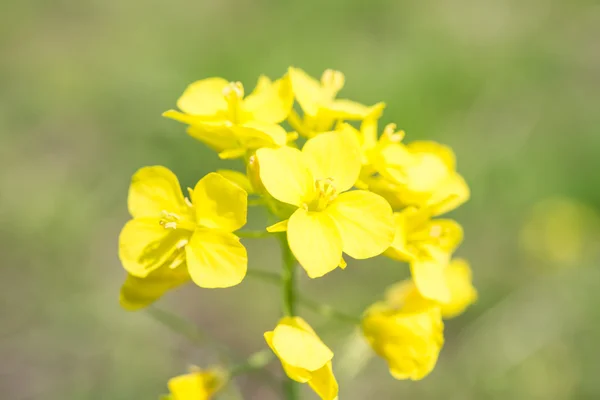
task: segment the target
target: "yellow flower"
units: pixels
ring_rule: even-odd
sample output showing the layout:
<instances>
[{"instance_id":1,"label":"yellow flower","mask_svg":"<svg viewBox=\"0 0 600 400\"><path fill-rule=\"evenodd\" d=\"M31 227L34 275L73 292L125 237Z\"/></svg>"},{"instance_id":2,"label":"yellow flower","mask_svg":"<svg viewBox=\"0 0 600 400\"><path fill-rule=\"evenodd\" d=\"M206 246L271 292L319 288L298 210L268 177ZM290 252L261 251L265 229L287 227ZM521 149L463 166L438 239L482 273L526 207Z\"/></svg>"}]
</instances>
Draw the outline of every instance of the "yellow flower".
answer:
<instances>
[{"instance_id":1,"label":"yellow flower","mask_svg":"<svg viewBox=\"0 0 600 400\"><path fill-rule=\"evenodd\" d=\"M319 277L335 269L338 265L345 266L342 256L343 252L356 259L365 259L381 254L390 244L395 234L391 208L384 198L363 190L348 191L357 180L360 169L360 157L358 144L352 134L347 132L331 132L319 135L307 141L302 151L287 147L276 149L259 149L256 154L259 164L259 172L262 183L270 195L282 202L292 205L296 208L290 218L266 229L272 232L287 230L288 243L295 257L312 278Z\"/></svg>"},{"instance_id":2,"label":"yellow flower","mask_svg":"<svg viewBox=\"0 0 600 400\"><path fill-rule=\"evenodd\" d=\"M277 147L286 145L287 137L285 130L277 124L287 118L293 104L293 95L288 77L273 82L265 76L261 76L254 91L248 96L244 98L244 88L240 82L229 82L222 78L209 78L190 84L176 104L181 111L169 110L162 115L190 125L187 133L200 140L219 153L220 158L235 158L244 156L247 151L263 147Z\"/></svg>"},{"instance_id":3,"label":"yellow flower","mask_svg":"<svg viewBox=\"0 0 600 400\"><path fill-rule=\"evenodd\" d=\"M190 373L175 377L169 380L168 385L170 392L170 397L166 397L171 400L208 400L212 398L214 394L222 388L226 380L224 371L217 369L211 369L203 370L193 367Z\"/></svg>"},{"instance_id":4,"label":"yellow flower","mask_svg":"<svg viewBox=\"0 0 600 400\"><path fill-rule=\"evenodd\" d=\"M245 191L219 174L211 173L200 180L193 190L188 189L191 201L183 196L176 176L165 167L154 166L140 169L133 175L128 198L128 207L133 219L126 223L119 237L119 257L124 267L131 276L122 295L130 294L125 303L142 304L144 297L148 300L157 298L172 285L177 285L186 279L186 271L198 286L208 288L229 287L240 283L246 274L247 264L247 251L233 232L246 224L247 196ZM133 284L147 286L130 289Z\"/></svg>"},{"instance_id":5,"label":"yellow flower","mask_svg":"<svg viewBox=\"0 0 600 400\"><path fill-rule=\"evenodd\" d=\"M293 110L290 116L290 124L301 134L307 137L312 137L319 133L330 131L336 121L349 120L361 120L370 116L379 116L386 105L382 102L369 107L356 102L344 99L336 99L337 93L344 87L345 79L343 72L328 69L323 73L320 82L306 74L302 69L291 67L287 70L295 97L304 113L302 120Z\"/></svg>"},{"instance_id":6,"label":"yellow flower","mask_svg":"<svg viewBox=\"0 0 600 400\"><path fill-rule=\"evenodd\" d=\"M266 342L280 360L283 368L288 377L297 382L306 383L324 400L334 400L338 394L338 385L332 370L332 363L333 353L321 340L311 327L301 317L284 317L279 322L275 329L264 333Z\"/></svg>"},{"instance_id":7,"label":"yellow flower","mask_svg":"<svg viewBox=\"0 0 600 400\"><path fill-rule=\"evenodd\" d=\"M431 212L427 209L417 209L412 206L398 213L394 213L394 219L396 230L393 242L385 254L392 258L410 263L411 271L414 281L422 296L436 301L445 302L449 301L450 292L445 280L443 272L450 260L451 255L463 239L463 231L461 226L453 220L447 219L431 219Z\"/></svg>"},{"instance_id":8,"label":"yellow flower","mask_svg":"<svg viewBox=\"0 0 600 400\"><path fill-rule=\"evenodd\" d=\"M472 283L472 275L470 267L467 261L462 259L453 259L443 272L445 281L450 293L449 301L445 303L437 302L424 298L420 293L413 281L409 279L390 286L386 292L386 301L389 305L406 310L412 310L416 308L421 308L425 306L433 306L437 304L440 308L443 319L451 319L463 313L467 307L474 303L477 299L477 292Z\"/></svg>"},{"instance_id":9,"label":"yellow flower","mask_svg":"<svg viewBox=\"0 0 600 400\"><path fill-rule=\"evenodd\" d=\"M368 162L361 175L363 186L387 199L395 210L408 206L428 207L435 216L443 214L456 208L468 200L470 196L469 188L463 178L456 171L455 155L449 147L430 141L416 141L406 145L399 143L405 132L393 133L396 125L388 125L376 145L372 145L373 139L369 139L365 142L370 144ZM366 138L373 137L366 129L373 130L371 126L361 128L361 136Z\"/></svg>"},{"instance_id":10,"label":"yellow flower","mask_svg":"<svg viewBox=\"0 0 600 400\"><path fill-rule=\"evenodd\" d=\"M362 330L366 339L375 352L387 362L391 373L394 378L401 380L405 379L418 380L422 379L432 371L436 363L444 341L443 334L443 324L439 307L433 306L427 306L410 310L399 309L382 302L372 305L364 314L362 324Z\"/></svg>"}]
</instances>

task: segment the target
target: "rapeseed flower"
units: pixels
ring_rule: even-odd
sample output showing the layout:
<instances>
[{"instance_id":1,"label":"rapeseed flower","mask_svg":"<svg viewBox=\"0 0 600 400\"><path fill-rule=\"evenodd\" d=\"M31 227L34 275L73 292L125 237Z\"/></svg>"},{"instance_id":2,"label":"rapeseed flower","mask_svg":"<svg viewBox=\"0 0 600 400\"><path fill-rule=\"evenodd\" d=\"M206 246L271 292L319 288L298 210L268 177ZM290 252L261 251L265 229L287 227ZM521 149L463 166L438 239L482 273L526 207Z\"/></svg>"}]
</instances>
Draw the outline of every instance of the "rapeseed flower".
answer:
<instances>
[{"instance_id":1,"label":"rapeseed flower","mask_svg":"<svg viewBox=\"0 0 600 400\"><path fill-rule=\"evenodd\" d=\"M361 120L368 117L379 117L385 106L383 102L369 107L347 99L335 99L338 93L344 85L345 79L343 72L327 69L323 74L320 81L313 78L300 68L289 67L288 72L294 95L303 111L302 119L293 110L290 114L289 123L299 133L309 138L321 133L333 130L334 122L348 120Z\"/></svg>"},{"instance_id":2,"label":"rapeseed flower","mask_svg":"<svg viewBox=\"0 0 600 400\"><path fill-rule=\"evenodd\" d=\"M289 79L285 77L274 82L265 76L261 76L253 92L245 98L243 85L239 82L229 82L222 78L208 78L190 84L176 103L181 111L171 110L165 112L163 116L174 119L189 125L188 134L198 139L219 153L220 158L236 158L244 156L247 152L263 147L275 147L284 146L287 141L287 133L278 123L286 119L293 105L293 96Z\"/></svg>"},{"instance_id":3,"label":"rapeseed flower","mask_svg":"<svg viewBox=\"0 0 600 400\"><path fill-rule=\"evenodd\" d=\"M204 370L194 367L192 367L190 373L175 377L169 380L168 384L170 395L163 397L166 400L209 400L222 388L226 381L225 372L219 369L210 369Z\"/></svg>"},{"instance_id":4,"label":"rapeseed flower","mask_svg":"<svg viewBox=\"0 0 600 400\"><path fill-rule=\"evenodd\" d=\"M444 277L444 270L448 264L451 256L462 240L463 236L462 227L452 219L431 219L432 212L428 209L418 209L411 206L400 212L394 214L394 221L396 230L393 242L385 254L390 257L403 262L409 262L413 279L422 296L429 299L447 303L450 298L450 291Z\"/></svg>"},{"instance_id":5,"label":"rapeseed flower","mask_svg":"<svg viewBox=\"0 0 600 400\"><path fill-rule=\"evenodd\" d=\"M477 292L472 283L472 273L468 261L461 259L453 259L443 271L445 281L450 293L449 300L444 303L432 301L422 296L413 281L410 279L391 285L386 292L386 302L394 307L410 310L427 306L432 306L439 305L443 319L451 319L463 313L467 307L474 303L477 299Z\"/></svg>"},{"instance_id":6,"label":"rapeseed flower","mask_svg":"<svg viewBox=\"0 0 600 400\"><path fill-rule=\"evenodd\" d=\"M259 149L256 154L258 161L260 178L266 190L273 198L296 207L289 219L268 228L270 232L287 231L288 242L293 254L311 278L320 277L339 266L345 267L342 252L356 259L364 259L379 255L389 247L394 236L394 227L391 208L385 199L371 192L360 190L348 191L357 180L361 167L358 143L350 132L334 131L317 136L307 141L302 150L286 147L275 149Z\"/></svg>"},{"instance_id":7,"label":"rapeseed flower","mask_svg":"<svg viewBox=\"0 0 600 400\"><path fill-rule=\"evenodd\" d=\"M129 278L131 284L139 283L147 286L151 294L138 296L138 300L134 299L136 290L140 293L147 289L140 288L133 291L129 286L124 293L133 293L129 301L141 303L143 297L150 299L158 296L172 284L178 284L186 278L185 270L198 286L206 288L230 287L240 283L246 274L247 264L247 251L233 232L246 224L247 194L243 189L217 173L210 173L200 180L193 189L188 189L190 198L184 198L176 176L164 166L144 167L134 174L129 191L128 206L132 219L124 226L119 238L119 257L126 271L137 279ZM148 286L161 277L168 277L165 281L153 289Z\"/></svg>"},{"instance_id":8,"label":"rapeseed flower","mask_svg":"<svg viewBox=\"0 0 600 400\"><path fill-rule=\"evenodd\" d=\"M407 379L420 380L430 373L435 365L444 342L443 333L443 324L439 307L427 305L409 310L395 307L380 301L373 305L365 312L362 322L362 331L367 341L375 352L388 363L390 373L395 378L401 380Z\"/></svg>"},{"instance_id":9,"label":"rapeseed flower","mask_svg":"<svg viewBox=\"0 0 600 400\"><path fill-rule=\"evenodd\" d=\"M332 364L333 353L321 340L308 323L299 317L285 317L280 320L275 329L264 333L266 342L279 359L286 374L290 379L302 383L307 383L317 394L323 400L334 400L338 394L338 384L333 373Z\"/></svg>"}]
</instances>

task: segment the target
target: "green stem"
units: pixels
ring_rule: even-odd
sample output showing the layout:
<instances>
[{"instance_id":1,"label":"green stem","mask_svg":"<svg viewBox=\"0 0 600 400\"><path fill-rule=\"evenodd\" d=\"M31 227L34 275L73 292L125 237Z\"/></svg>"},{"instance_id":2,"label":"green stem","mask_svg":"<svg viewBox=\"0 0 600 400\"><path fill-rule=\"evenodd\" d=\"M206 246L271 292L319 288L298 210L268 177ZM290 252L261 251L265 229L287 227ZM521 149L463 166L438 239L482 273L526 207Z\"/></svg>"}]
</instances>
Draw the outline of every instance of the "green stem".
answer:
<instances>
[{"instance_id":1,"label":"green stem","mask_svg":"<svg viewBox=\"0 0 600 400\"><path fill-rule=\"evenodd\" d=\"M292 253L287 241L287 237L285 233L280 233L279 236L283 262L284 266L283 271L283 275L280 281L282 287L283 311L285 316L292 317L296 315L296 281L295 276L296 260ZM284 391L286 399L291 400L296 400L299 398L298 389L298 385L291 379L284 380Z\"/></svg>"}]
</instances>

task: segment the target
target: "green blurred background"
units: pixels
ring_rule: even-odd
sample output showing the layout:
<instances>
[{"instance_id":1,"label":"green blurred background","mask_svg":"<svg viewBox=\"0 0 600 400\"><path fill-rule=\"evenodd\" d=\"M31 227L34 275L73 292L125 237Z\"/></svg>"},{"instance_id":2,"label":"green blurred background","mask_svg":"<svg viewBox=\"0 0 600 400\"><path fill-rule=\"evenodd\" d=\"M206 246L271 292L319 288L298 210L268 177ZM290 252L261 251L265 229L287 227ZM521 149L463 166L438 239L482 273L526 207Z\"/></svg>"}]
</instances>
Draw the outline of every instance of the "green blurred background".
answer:
<instances>
[{"instance_id":1,"label":"green blurred background","mask_svg":"<svg viewBox=\"0 0 600 400\"><path fill-rule=\"evenodd\" d=\"M593 0L401 1L224 1L10 0L0 3L0 250L2 257L0 272L0 397L4 399L154 399L166 390L167 378L184 372L189 364L207 366L219 359L212 345L197 346L155 322L146 312L129 313L118 308L118 289L125 275L116 256L118 232L127 219L126 196L130 177L141 165L168 165L188 187L207 172L237 163L220 161L200 143L185 135L183 125L161 118L161 112L172 107L187 84L204 77L219 76L242 81L250 91L260 73L278 78L290 64L317 76L327 67L344 71L348 80L342 95L369 104L384 100L388 105L382 121L395 122L407 132L407 141L432 138L455 148L460 170L472 188L472 200L452 214L465 226L466 238L458 254L471 260L480 299L466 314L445 324L447 341L436 370L422 382L393 381L381 360L367 358L351 327L330 322L321 334L336 353L334 367L341 383L340 399L600 399L600 293L598 212L600 208L600 4ZM275 325L280 305L278 290L249 278L235 289L209 291L188 286L165 297L158 305L187 317L241 357L265 347L261 334ZM310 282L302 273L302 291L347 312L357 313L380 296L387 285L408 276L407 267L378 257ZM276 240L248 241L251 268L278 269L279 257ZM275 399L281 396L256 374L235 381L244 399ZM317 328L327 321L305 310L302 314ZM261 213L252 211L250 226L257 229L264 226ZM232 388L222 398L240 398Z\"/></svg>"}]
</instances>

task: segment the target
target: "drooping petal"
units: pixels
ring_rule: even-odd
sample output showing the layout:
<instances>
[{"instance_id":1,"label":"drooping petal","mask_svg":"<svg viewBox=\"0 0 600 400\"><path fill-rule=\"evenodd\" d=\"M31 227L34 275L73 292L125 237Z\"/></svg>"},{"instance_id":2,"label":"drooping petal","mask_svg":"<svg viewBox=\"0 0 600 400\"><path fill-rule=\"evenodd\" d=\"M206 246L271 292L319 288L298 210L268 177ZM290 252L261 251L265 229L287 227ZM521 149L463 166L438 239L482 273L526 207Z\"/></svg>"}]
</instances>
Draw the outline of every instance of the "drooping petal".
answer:
<instances>
[{"instance_id":1,"label":"drooping petal","mask_svg":"<svg viewBox=\"0 0 600 400\"><path fill-rule=\"evenodd\" d=\"M222 78L214 77L216 78L209 78L197 81L189 85L177 102L178 108L188 114L209 117L213 116L221 112L227 112L227 104L223 92L229 83L228 81Z\"/></svg>"},{"instance_id":2,"label":"drooping petal","mask_svg":"<svg viewBox=\"0 0 600 400\"><path fill-rule=\"evenodd\" d=\"M256 153L259 164L259 174L262 182L266 189L274 198L285 203L300 206L306 199L311 197L314 190L314 181L311 173L302 153L296 149L288 147L284 147L277 149L271 149L265 148L259 149Z\"/></svg>"},{"instance_id":3,"label":"drooping petal","mask_svg":"<svg viewBox=\"0 0 600 400\"><path fill-rule=\"evenodd\" d=\"M198 182L195 187L192 194L192 201L196 214L196 220L199 225L208 228L215 228L230 232L238 229L245 225L247 217L247 193L239 186L217 173L209 173Z\"/></svg>"},{"instance_id":4,"label":"drooping petal","mask_svg":"<svg viewBox=\"0 0 600 400\"><path fill-rule=\"evenodd\" d=\"M287 376L291 379L301 383L305 383L309 381L312 377L312 372L305 369L292 366L283 360L275 348L273 344L273 339L274 331L266 331L264 335L265 340L271 349L280 360L283 368Z\"/></svg>"},{"instance_id":5,"label":"drooping petal","mask_svg":"<svg viewBox=\"0 0 600 400\"><path fill-rule=\"evenodd\" d=\"M361 156L359 143L353 131L345 130L321 134L307 141L303 148L302 153L306 156L315 179L332 179L335 187L338 193L345 191L351 188L358 179L361 167Z\"/></svg>"},{"instance_id":6,"label":"drooping petal","mask_svg":"<svg viewBox=\"0 0 600 400\"><path fill-rule=\"evenodd\" d=\"M257 85L253 92L244 99L243 104L243 110L250 115L251 120L276 124L284 120L289 113L292 107L294 99L290 81L287 76L274 82L265 76L260 76Z\"/></svg>"},{"instance_id":7,"label":"drooping petal","mask_svg":"<svg viewBox=\"0 0 600 400\"><path fill-rule=\"evenodd\" d=\"M148 306L163 296L166 292L183 284L190 280L186 265L182 264L175 268L171 268L166 264L149 274L144 278L139 278L129 274L121 288L120 295L120 303L123 308L130 311L138 310Z\"/></svg>"},{"instance_id":8,"label":"drooping petal","mask_svg":"<svg viewBox=\"0 0 600 400\"><path fill-rule=\"evenodd\" d=\"M446 166L447 170L454 171L456 168L456 157L452 149L448 146L438 143L434 141L414 141L407 145L408 149L413 153L418 154L434 154L442 160Z\"/></svg>"},{"instance_id":9,"label":"drooping petal","mask_svg":"<svg viewBox=\"0 0 600 400\"><path fill-rule=\"evenodd\" d=\"M142 278L146 276L166 263L172 256L174 252L184 244L189 234L187 231L176 229L166 229L160 224L160 220L152 218L137 218L127 222L120 234L119 239L119 257L126 271L135 276Z\"/></svg>"},{"instance_id":10,"label":"drooping petal","mask_svg":"<svg viewBox=\"0 0 600 400\"><path fill-rule=\"evenodd\" d=\"M337 398L339 389L337 381L333 373L332 367L332 363L328 362L322 367L312 373L312 377L308 383L311 388L317 393L322 400L333 400Z\"/></svg>"},{"instance_id":11,"label":"drooping petal","mask_svg":"<svg viewBox=\"0 0 600 400\"><path fill-rule=\"evenodd\" d=\"M323 95L320 82L307 74L306 72L299 68L290 67L288 70L288 74L290 78L293 92L304 113L312 116L316 116L319 109L319 105L323 99Z\"/></svg>"},{"instance_id":12,"label":"drooping petal","mask_svg":"<svg viewBox=\"0 0 600 400\"><path fill-rule=\"evenodd\" d=\"M450 265L444 271L447 284L451 294L450 301L445 304L441 304L441 308L442 316L447 319L453 318L463 313L466 308L477 300L477 292L472 283L471 271L468 261L461 259L456 259L451 261Z\"/></svg>"},{"instance_id":13,"label":"drooping petal","mask_svg":"<svg viewBox=\"0 0 600 400\"><path fill-rule=\"evenodd\" d=\"M302 319L298 317L292 318L283 318L273 332L272 343L274 348L281 359L292 366L305 369L309 371L314 371L322 367L333 358L333 353L320 339L312 330L308 331L304 329L293 320Z\"/></svg>"},{"instance_id":14,"label":"drooping petal","mask_svg":"<svg viewBox=\"0 0 600 400\"><path fill-rule=\"evenodd\" d=\"M432 216L439 216L455 209L469 200L470 196L470 190L466 182L462 176L455 172L438 190L437 189L427 201L427 205L432 211Z\"/></svg>"},{"instance_id":15,"label":"drooping petal","mask_svg":"<svg viewBox=\"0 0 600 400\"><path fill-rule=\"evenodd\" d=\"M340 120L361 120L381 113L381 109L386 105L383 103L378 103L372 106L367 106L357 102L345 99L336 99L321 108L321 114L329 118Z\"/></svg>"},{"instance_id":16,"label":"drooping petal","mask_svg":"<svg viewBox=\"0 0 600 400\"><path fill-rule=\"evenodd\" d=\"M443 303L450 301L450 291L447 284L444 272L447 264L435 259L421 259L410 262L411 273L416 286L422 296L428 299Z\"/></svg>"},{"instance_id":17,"label":"drooping petal","mask_svg":"<svg viewBox=\"0 0 600 400\"><path fill-rule=\"evenodd\" d=\"M190 136L204 143L213 150L218 152L229 151L236 151L240 149L240 144L230 126L224 123L206 123L196 123L187 128L187 132Z\"/></svg>"},{"instance_id":18,"label":"drooping petal","mask_svg":"<svg viewBox=\"0 0 600 400\"><path fill-rule=\"evenodd\" d=\"M163 215L163 211L179 214L183 212L187 215L187 209L189 208L185 203L178 180L174 173L167 168L162 166L150 166L141 168L133 175L128 196L128 208L130 213L134 218L147 217L152 217L159 218Z\"/></svg>"},{"instance_id":19,"label":"drooping petal","mask_svg":"<svg viewBox=\"0 0 600 400\"><path fill-rule=\"evenodd\" d=\"M333 270L339 265L342 254L342 238L339 231L332 218L327 214L323 212L310 212L300 208L293 213L288 222L287 236L290 248L292 252L300 264L306 271L309 277L314 278L320 277Z\"/></svg>"},{"instance_id":20,"label":"drooping petal","mask_svg":"<svg viewBox=\"0 0 600 400\"><path fill-rule=\"evenodd\" d=\"M198 286L206 288L221 288L234 286L240 283L245 276L247 269L247 253L245 247L240 243L239 238L232 233L208 229L197 229L192 236L189 243L186 247L186 256L189 273L192 279Z\"/></svg>"},{"instance_id":21,"label":"drooping petal","mask_svg":"<svg viewBox=\"0 0 600 400\"><path fill-rule=\"evenodd\" d=\"M394 213L393 216L395 231L394 238L389 249L386 250L385 255L391 258L401 261L409 261L415 258L416 255L409 249L407 236L409 227L405 212L400 212L398 213Z\"/></svg>"},{"instance_id":22,"label":"drooping petal","mask_svg":"<svg viewBox=\"0 0 600 400\"><path fill-rule=\"evenodd\" d=\"M288 225L288 220L285 220L278 222L266 228L267 231L272 233L279 232L283 232L287 231Z\"/></svg>"},{"instance_id":23,"label":"drooping petal","mask_svg":"<svg viewBox=\"0 0 600 400\"><path fill-rule=\"evenodd\" d=\"M325 212L331 216L335 222L341 235L343 244L343 252L356 259L363 259L376 256L384 252L390 245L394 239L395 229L392 210L388 202L380 196L367 191L356 190L340 194L327 208Z\"/></svg>"}]
</instances>

